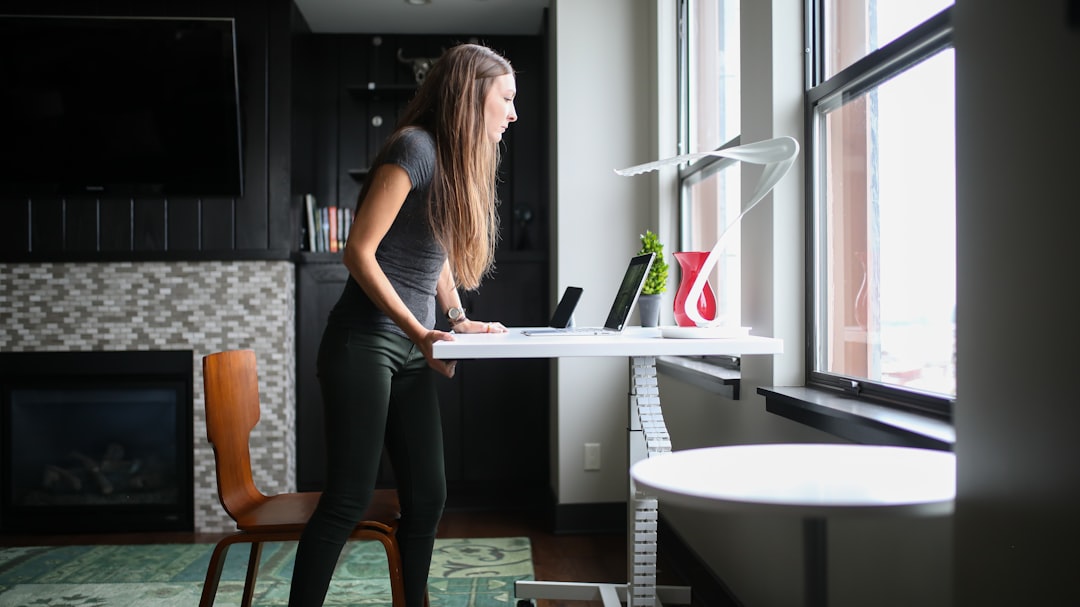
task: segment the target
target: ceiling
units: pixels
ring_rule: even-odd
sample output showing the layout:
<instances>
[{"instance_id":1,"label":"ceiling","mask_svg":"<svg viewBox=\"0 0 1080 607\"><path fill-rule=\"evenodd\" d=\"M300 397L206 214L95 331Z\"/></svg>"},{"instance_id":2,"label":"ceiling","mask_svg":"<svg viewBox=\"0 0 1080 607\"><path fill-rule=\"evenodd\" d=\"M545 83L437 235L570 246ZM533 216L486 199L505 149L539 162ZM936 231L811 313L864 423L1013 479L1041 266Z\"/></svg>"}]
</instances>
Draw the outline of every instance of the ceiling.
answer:
<instances>
[{"instance_id":1,"label":"ceiling","mask_svg":"<svg viewBox=\"0 0 1080 607\"><path fill-rule=\"evenodd\" d=\"M412 4L406 0L293 0L314 33L440 34L515 35L532 35L541 33L544 11L549 5L549 0L428 0L428 4Z\"/></svg>"}]
</instances>

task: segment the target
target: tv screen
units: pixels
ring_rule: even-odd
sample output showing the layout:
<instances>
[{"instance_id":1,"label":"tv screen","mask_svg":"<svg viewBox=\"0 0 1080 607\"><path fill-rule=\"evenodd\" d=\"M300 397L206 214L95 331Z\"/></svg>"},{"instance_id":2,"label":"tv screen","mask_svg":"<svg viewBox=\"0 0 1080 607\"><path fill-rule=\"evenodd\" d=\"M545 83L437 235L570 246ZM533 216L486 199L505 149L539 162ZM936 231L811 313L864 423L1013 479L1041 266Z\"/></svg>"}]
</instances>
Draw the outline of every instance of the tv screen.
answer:
<instances>
[{"instance_id":1,"label":"tv screen","mask_svg":"<svg viewBox=\"0 0 1080 607\"><path fill-rule=\"evenodd\" d=\"M19 16L0 16L0 191L9 195L242 196L241 142L234 21L230 19L116 17Z\"/></svg>"}]
</instances>

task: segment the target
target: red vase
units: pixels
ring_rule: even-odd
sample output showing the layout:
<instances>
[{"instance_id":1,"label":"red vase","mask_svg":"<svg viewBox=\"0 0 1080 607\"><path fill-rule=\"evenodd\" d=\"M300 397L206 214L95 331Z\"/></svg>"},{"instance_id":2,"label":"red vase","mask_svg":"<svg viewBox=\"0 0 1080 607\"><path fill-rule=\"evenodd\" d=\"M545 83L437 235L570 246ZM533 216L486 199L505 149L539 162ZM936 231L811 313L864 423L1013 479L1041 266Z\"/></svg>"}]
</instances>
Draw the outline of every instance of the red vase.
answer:
<instances>
[{"instance_id":1,"label":"red vase","mask_svg":"<svg viewBox=\"0 0 1080 607\"><path fill-rule=\"evenodd\" d=\"M684 310L689 291L701 270L709 254L708 252L674 252L673 254L679 263L681 271L681 278L674 302L674 316L677 326L690 327L696 326L696 323L687 316ZM698 299L697 306L698 311L705 320L712 320L716 314L716 302L711 285L707 281L705 287Z\"/></svg>"}]
</instances>

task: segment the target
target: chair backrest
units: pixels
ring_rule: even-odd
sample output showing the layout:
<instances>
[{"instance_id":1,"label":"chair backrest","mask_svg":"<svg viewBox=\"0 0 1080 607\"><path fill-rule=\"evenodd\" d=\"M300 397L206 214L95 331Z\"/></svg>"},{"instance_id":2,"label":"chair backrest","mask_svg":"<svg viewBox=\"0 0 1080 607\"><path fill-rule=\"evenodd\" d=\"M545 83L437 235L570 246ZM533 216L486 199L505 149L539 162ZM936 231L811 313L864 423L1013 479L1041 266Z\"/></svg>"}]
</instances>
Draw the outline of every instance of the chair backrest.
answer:
<instances>
[{"instance_id":1,"label":"chair backrest","mask_svg":"<svg viewBox=\"0 0 1080 607\"><path fill-rule=\"evenodd\" d=\"M258 382L255 353L249 349L212 353L203 358L203 372L207 434L214 451L219 498L226 512L235 520L252 507L267 499L256 487L252 475L249 445L250 434L260 417Z\"/></svg>"}]
</instances>

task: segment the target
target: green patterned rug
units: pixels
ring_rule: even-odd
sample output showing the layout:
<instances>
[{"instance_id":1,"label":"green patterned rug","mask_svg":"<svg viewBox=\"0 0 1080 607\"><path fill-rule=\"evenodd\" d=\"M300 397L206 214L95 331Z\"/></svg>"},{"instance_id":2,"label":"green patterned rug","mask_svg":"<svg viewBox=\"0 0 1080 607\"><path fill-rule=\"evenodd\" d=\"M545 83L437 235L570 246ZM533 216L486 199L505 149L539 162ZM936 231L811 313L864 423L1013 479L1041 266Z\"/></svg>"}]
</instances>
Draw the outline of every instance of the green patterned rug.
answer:
<instances>
[{"instance_id":1,"label":"green patterned rug","mask_svg":"<svg viewBox=\"0 0 1080 607\"><path fill-rule=\"evenodd\" d=\"M0 547L0 607L121 607L189 607L197 605L213 546L208 544ZM528 537L472 539L437 539L429 579L429 591L432 607L501 607L514 604L513 582L534 579ZM346 544L327 597L326 606L382 607L391 605L385 555L379 543L354 541ZM255 591L255 606L286 606L296 543L266 543ZM249 547L239 544L229 549L215 606L239 606Z\"/></svg>"}]
</instances>

